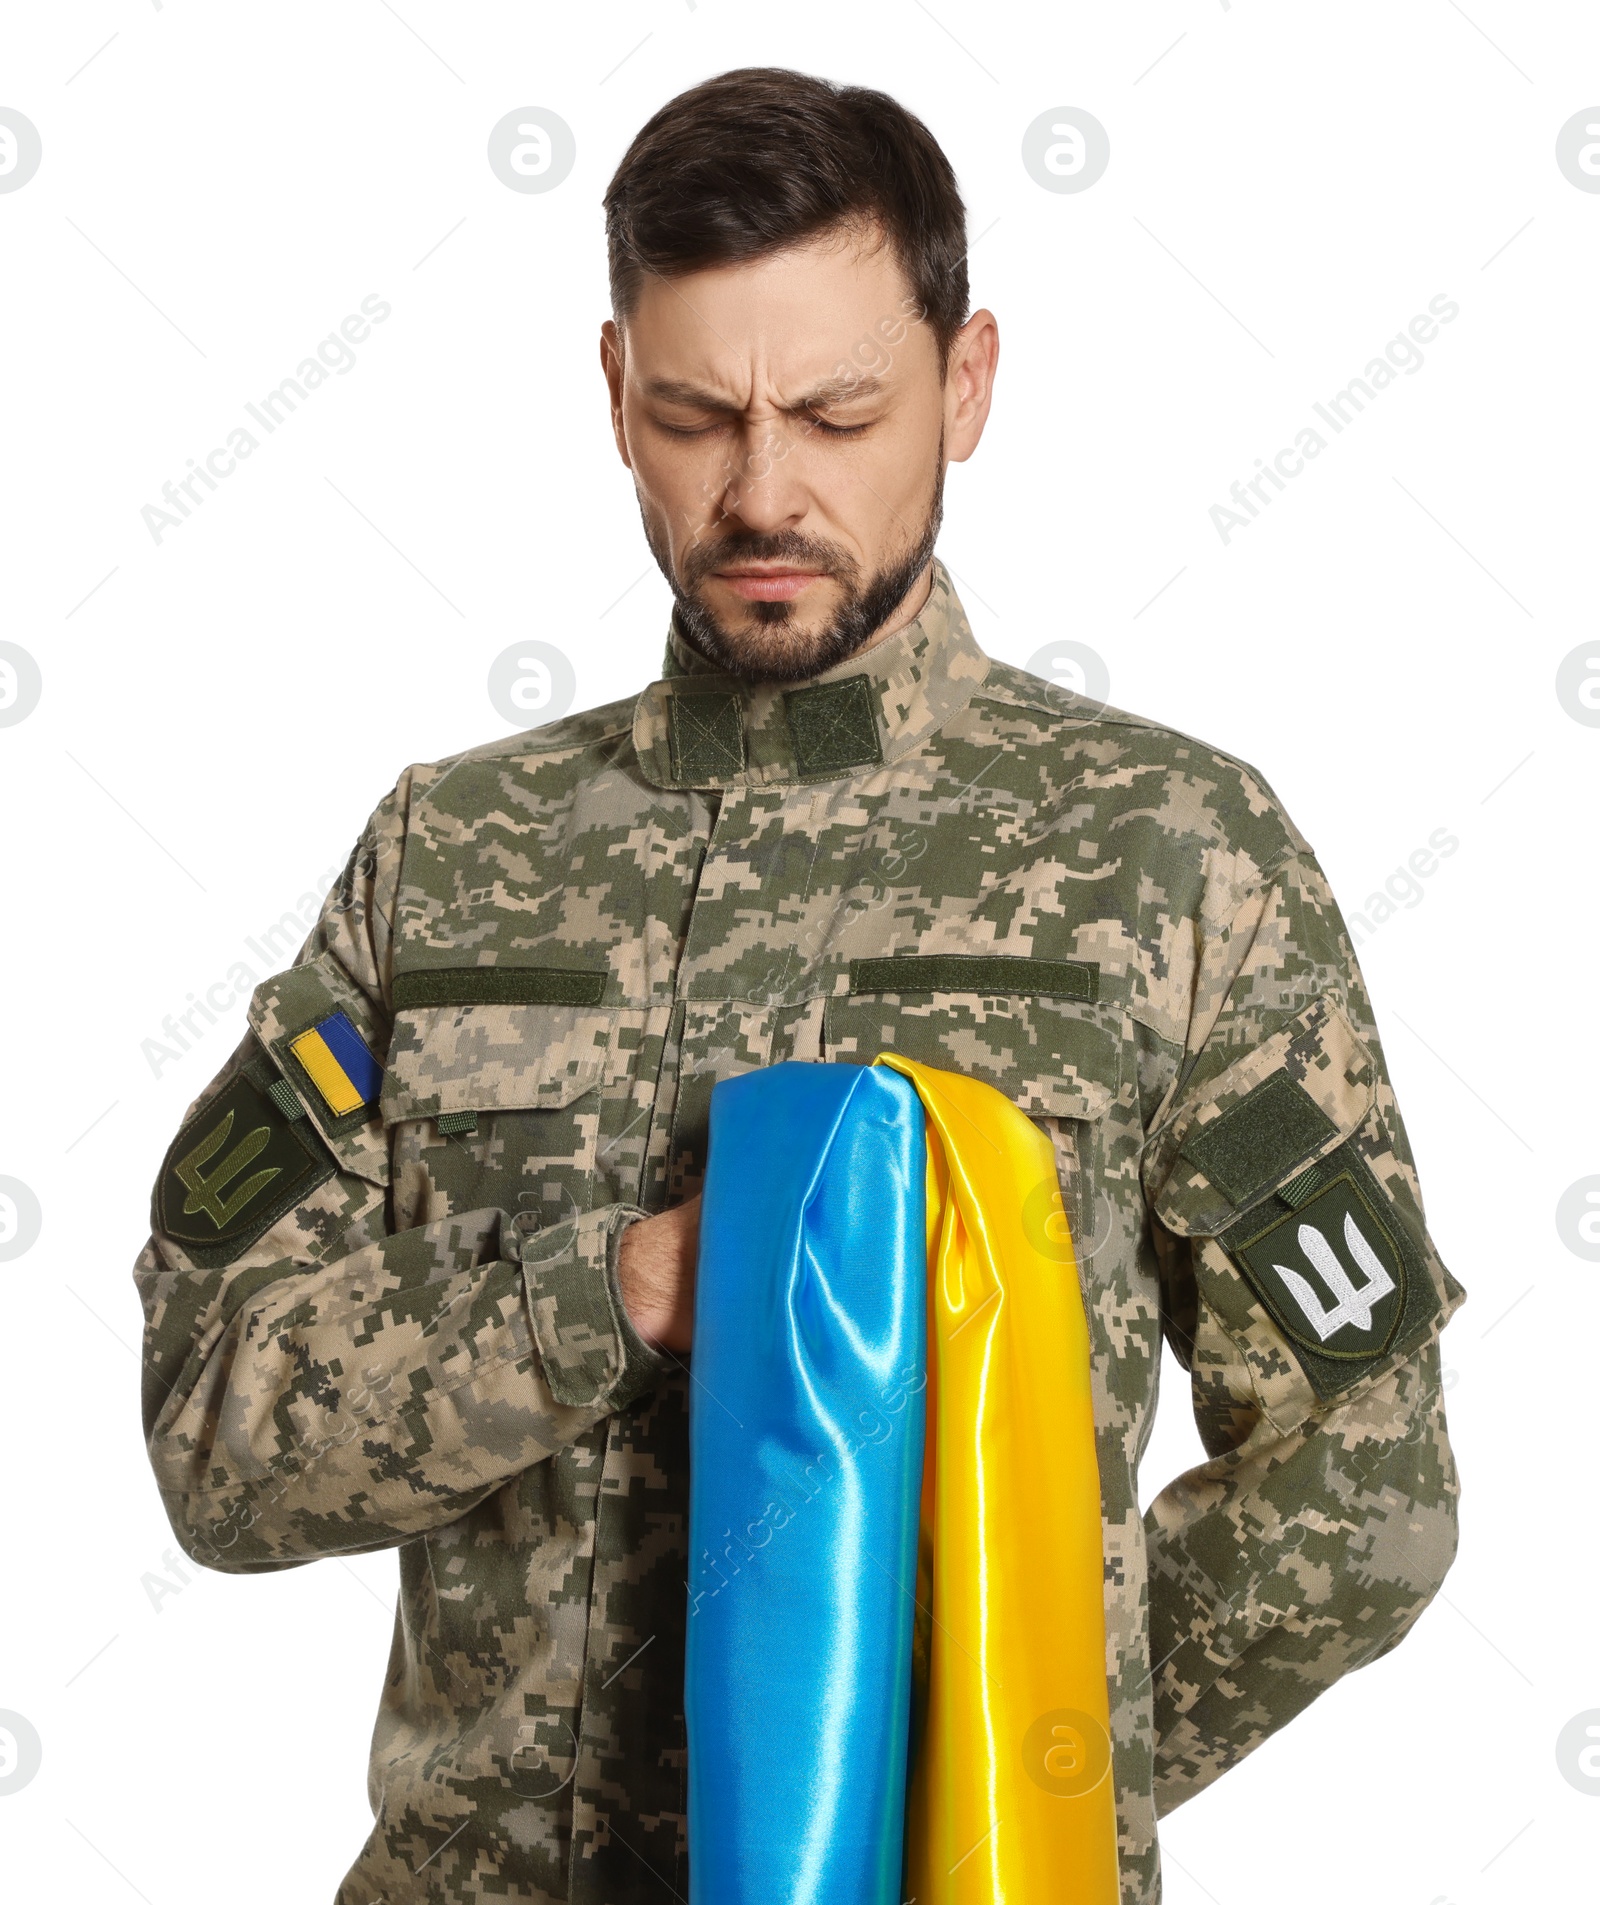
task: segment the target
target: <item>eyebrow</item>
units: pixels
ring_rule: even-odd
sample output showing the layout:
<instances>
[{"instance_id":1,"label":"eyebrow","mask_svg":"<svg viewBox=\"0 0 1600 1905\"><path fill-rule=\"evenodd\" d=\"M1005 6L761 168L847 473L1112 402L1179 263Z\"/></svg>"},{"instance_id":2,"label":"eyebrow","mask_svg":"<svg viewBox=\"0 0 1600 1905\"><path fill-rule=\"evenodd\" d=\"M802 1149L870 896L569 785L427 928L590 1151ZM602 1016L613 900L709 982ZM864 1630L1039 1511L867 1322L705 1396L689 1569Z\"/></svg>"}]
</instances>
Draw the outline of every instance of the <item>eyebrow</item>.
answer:
<instances>
[{"instance_id":1,"label":"eyebrow","mask_svg":"<svg viewBox=\"0 0 1600 1905\"><path fill-rule=\"evenodd\" d=\"M874 374L830 379L785 408L787 414L798 414L809 410L859 398L880 395L885 387L882 378ZM731 415L741 414L743 407L688 381L666 378L646 380L644 394L659 401L696 407Z\"/></svg>"}]
</instances>

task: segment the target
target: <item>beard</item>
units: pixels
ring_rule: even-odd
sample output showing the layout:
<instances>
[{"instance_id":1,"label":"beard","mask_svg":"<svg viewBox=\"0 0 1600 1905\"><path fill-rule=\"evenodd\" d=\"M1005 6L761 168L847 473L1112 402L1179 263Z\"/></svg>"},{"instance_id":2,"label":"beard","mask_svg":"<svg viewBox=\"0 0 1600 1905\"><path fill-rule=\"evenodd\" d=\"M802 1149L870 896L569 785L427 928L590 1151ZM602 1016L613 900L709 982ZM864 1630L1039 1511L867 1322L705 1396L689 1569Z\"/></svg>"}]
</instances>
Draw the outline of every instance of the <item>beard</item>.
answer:
<instances>
[{"instance_id":1,"label":"beard","mask_svg":"<svg viewBox=\"0 0 1600 1905\"><path fill-rule=\"evenodd\" d=\"M653 532L648 516L644 520L646 539L675 599L675 623L691 645L720 671L748 683L793 683L821 673L859 652L901 603L930 560L941 523L944 467L942 436L934 492L921 532L874 573L863 578L859 564L838 546L791 531L764 534L741 530L695 543L684 558L682 579L675 574L665 537ZM834 581L843 597L822 628L803 627L794 602L750 602L744 618L732 627L720 619L704 598L705 579L716 569L740 562L786 563L818 570Z\"/></svg>"}]
</instances>

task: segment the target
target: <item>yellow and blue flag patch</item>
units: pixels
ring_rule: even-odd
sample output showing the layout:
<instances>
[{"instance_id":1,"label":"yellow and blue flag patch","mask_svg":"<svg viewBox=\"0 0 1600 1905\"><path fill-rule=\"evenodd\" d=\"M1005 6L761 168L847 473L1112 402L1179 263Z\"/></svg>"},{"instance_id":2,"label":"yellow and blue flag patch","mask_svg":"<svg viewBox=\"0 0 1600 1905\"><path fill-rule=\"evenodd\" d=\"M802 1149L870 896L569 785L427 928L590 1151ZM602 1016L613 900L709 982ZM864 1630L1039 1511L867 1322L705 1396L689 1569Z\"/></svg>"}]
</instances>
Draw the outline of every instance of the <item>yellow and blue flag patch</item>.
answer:
<instances>
[{"instance_id":1,"label":"yellow and blue flag patch","mask_svg":"<svg viewBox=\"0 0 1600 1905\"><path fill-rule=\"evenodd\" d=\"M335 1011L289 1041L289 1049L332 1116L340 1118L377 1102L384 1072L344 1011Z\"/></svg>"}]
</instances>

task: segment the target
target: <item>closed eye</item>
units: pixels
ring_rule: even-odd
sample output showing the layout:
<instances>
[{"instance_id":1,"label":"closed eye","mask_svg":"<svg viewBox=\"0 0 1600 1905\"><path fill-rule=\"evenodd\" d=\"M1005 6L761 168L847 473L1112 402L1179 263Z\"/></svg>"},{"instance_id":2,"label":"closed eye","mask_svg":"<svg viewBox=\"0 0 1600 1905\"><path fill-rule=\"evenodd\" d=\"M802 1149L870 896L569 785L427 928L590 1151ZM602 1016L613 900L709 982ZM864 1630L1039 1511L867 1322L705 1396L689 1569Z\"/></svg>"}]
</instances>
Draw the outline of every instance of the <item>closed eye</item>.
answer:
<instances>
[{"instance_id":1,"label":"closed eye","mask_svg":"<svg viewBox=\"0 0 1600 1905\"><path fill-rule=\"evenodd\" d=\"M859 436L872 427L870 422L847 425L834 424L812 413L800 412L809 428L836 439L847 439ZM726 427L722 422L691 426L670 424L660 419L654 419L655 426L665 434L682 439L692 439L711 434Z\"/></svg>"}]
</instances>

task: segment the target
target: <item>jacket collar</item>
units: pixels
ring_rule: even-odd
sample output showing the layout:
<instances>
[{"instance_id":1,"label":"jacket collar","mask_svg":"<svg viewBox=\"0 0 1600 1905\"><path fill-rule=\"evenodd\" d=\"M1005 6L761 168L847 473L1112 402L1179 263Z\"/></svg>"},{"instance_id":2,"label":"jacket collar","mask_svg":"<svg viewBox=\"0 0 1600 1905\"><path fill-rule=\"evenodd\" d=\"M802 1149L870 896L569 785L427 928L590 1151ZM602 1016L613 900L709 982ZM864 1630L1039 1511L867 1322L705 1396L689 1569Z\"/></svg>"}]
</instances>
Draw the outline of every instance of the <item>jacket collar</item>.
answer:
<instances>
[{"instance_id":1,"label":"jacket collar","mask_svg":"<svg viewBox=\"0 0 1600 1905\"><path fill-rule=\"evenodd\" d=\"M935 557L929 599L915 620L886 640L801 684L778 686L745 684L716 670L685 641L675 622L670 632L664 677L645 690L635 705L633 738L643 773L662 788L713 789L836 779L891 764L917 749L967 703L989 670L989 659L977 646L947 570Z\"/></svg>"}]
</instances>

